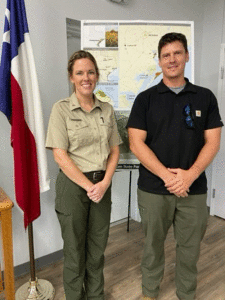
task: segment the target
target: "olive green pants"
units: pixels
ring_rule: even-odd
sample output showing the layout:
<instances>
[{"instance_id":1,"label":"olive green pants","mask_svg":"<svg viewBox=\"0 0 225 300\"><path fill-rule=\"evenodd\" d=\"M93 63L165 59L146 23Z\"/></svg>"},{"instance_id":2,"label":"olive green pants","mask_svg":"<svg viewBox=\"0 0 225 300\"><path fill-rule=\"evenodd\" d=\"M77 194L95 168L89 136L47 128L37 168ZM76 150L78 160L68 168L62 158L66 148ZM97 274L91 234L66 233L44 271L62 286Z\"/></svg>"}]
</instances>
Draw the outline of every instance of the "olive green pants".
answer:
<instances>
[{"instance_id":1,"label":"olive green pants","mask_svg":"<svg viewBox=\"0 0 225 300\"><path fill-rule=\"evenodd\" d=\"M200 244L206 230L208 215L206 200L206 194L196 195L190 195L186 198L179 198L174 195L161 195L148 193L138 189L138 202L145 238L144 252L141 265L142 273L142 290L144 295L151 297L157 297L159 290L159 286L164 274L164 265L165 261L164 252L164 244L169 228L173 224L176 243L176 274L175 279L177 291L177 295L179 299L190 300L194 299L197 283L197 263L200 252Z\"/></svg>"},{"instance_id":2,"label":"olive green pants","mask_svg":"<svg viewBox=\"0 0 225 300\"><path fill-rule=\"evenodd\" d=\"M64 255L64 265L63 276L64 288L67 300L81 300L85 299L92 300L104 300L104 279L103 275L104 259L104 253L108 239L111 208L111 186L106 192L100 203L96 204L88 198L86 191L66 177L61 171L57 177L56 188L56 211L61 227L62 236L64 243L63 251Z\"/></svg>"}]
</instances>

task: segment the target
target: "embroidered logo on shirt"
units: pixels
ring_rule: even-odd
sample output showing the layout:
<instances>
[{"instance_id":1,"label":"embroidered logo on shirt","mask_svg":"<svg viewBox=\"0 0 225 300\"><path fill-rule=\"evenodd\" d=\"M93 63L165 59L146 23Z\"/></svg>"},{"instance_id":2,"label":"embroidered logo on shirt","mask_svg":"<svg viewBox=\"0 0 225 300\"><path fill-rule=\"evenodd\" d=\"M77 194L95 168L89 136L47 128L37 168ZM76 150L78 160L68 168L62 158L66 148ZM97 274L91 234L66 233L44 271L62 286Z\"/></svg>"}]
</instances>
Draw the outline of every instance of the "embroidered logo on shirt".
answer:
<instances>
[{"instance_id":1,"label":"embroidered logo on shirt","mask_svg":"<svg viewBox=\"0 0 225 300\"><path fill-rule=\"evenodd\" d=\"M196 110L196 117L201 117L201 111L200 110Z\"/></svg>"}]
</instances>

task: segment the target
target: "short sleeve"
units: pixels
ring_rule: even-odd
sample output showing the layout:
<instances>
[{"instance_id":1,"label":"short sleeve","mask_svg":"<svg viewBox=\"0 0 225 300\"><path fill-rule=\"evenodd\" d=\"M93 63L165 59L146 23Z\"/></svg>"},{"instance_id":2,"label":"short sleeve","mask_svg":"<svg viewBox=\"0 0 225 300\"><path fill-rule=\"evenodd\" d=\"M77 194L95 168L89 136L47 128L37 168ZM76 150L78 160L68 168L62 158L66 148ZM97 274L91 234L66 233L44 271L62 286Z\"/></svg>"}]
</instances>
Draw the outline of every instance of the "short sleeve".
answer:
<instances>
[{"instance_id":1,"label":"short sleeve","mask_svg":"<svg viewBox=\"0 0 225 300\"><path fill-rule=\"evenodd\" d=\"M218 127L222 127L223 125L219 111L217 100L213 93L210 90L210 101L208 109L206 122L205 125L205 130L210 129L216 128Z\"/></svg>"},{"instance_id":2,"label":"short sleeve","mask_svg":"<svg viewBox=\"0 0 225 300\"><path fill-rule=\"evenodd\" d=\"M126 128L131 127L131 128L135 128L143 130L147 130L146 114L147 110L147 104L146 106L147 101L146 96L144 93L140 93L136 98L133 105L128 121Z\"/></svg>"},{"instance_id":3,"label":"short sleeve","mask_svg":"<svg viewBox=\"0 0 225 300\"><path fill-rule=\"evenodd\" d=\"M46 144L46 148L58 148L66 150L68 149L69 143L68 135L65 116L58 102L53 106L49 121L47 133Z\"/></svg>"},{"instance_id":4,"label":"short sleeve","mask_svg":"<svg viewBox=\"0 0 225 300\"><path fill-rule=\"evenodd\" d=\"M111 148L118 145L122 143L122 141L120 135L118 131L115 115L112 107L111 117L112 119L112 132L109 140L109 144L110 148Z\"/></svg>"}]
</instances>

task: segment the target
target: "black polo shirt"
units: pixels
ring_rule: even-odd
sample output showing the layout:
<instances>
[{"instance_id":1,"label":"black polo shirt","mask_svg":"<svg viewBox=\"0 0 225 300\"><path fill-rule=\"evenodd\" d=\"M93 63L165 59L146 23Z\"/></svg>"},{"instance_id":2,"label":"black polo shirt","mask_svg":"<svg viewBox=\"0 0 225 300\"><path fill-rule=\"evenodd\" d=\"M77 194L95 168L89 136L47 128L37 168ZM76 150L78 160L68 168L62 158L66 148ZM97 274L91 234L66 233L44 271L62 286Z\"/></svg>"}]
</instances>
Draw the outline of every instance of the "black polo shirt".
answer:
<instances>
[{"instance_id":1,"label":"black polo shirt","mask_svg":"<svg viewBox=\"0 0 225 300\"><path fill-rule=\"evenodd\" d=\"M133 105L127 126L147 131L146 145L152 150L163 165L168 168L180 168L186 170L192 166L204 144L204 131L206 130L223 126L219 112L216 98L210 90L192 84L185 78L187 83L184 89L180 93L176 94L167 87L162 81L157 85L150 88L144 91L137 96ZM139 172L138 187L142 190L152 193L161 194L170 194L164 186L164 182L160 178L149 171L142 165L140 165ZM207 192L207 183L204 171L190 188L190 194L202 194ZM194 128L190 126L187 119L191 115ZM185 112L185 105L191 108L191 113Z\"/></svg>"}]
</instances>

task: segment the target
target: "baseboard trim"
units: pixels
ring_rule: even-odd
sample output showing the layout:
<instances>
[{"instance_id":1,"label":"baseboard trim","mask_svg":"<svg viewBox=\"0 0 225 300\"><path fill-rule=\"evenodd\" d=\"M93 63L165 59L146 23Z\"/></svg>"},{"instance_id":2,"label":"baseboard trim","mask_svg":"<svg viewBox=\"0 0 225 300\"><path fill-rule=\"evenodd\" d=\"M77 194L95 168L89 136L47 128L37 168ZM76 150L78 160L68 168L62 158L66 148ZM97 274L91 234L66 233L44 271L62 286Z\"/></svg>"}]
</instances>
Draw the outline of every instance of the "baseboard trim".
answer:
<instances>
[{"instance_id":1,"label":"baseboard trim","mask_svg":"<svg viewBox=\"0 0 225 300\"><path fill-rule=\"evenodd\" d=\"M120 220L110 223L110 227L112 227L123 223L128 221L128 218L127 217L123 219L120 219Z\"/></svg>"},{"instance_id":2,"label":"baseboard trim","mask_svg":"<svg viewBox=\"0 0 225 300\"><path fill-rule=\"evenodd\" d=\"M39 258L37 259L35 259L35 269L38 270L42 269L42 268L52 264L58 261L63 258L63 250L60 250L55 252ZM30 262L26 262L26 263L14 267L14 274L16 278L23 275L30 273Z\"/></svg>"}]
</instances>

